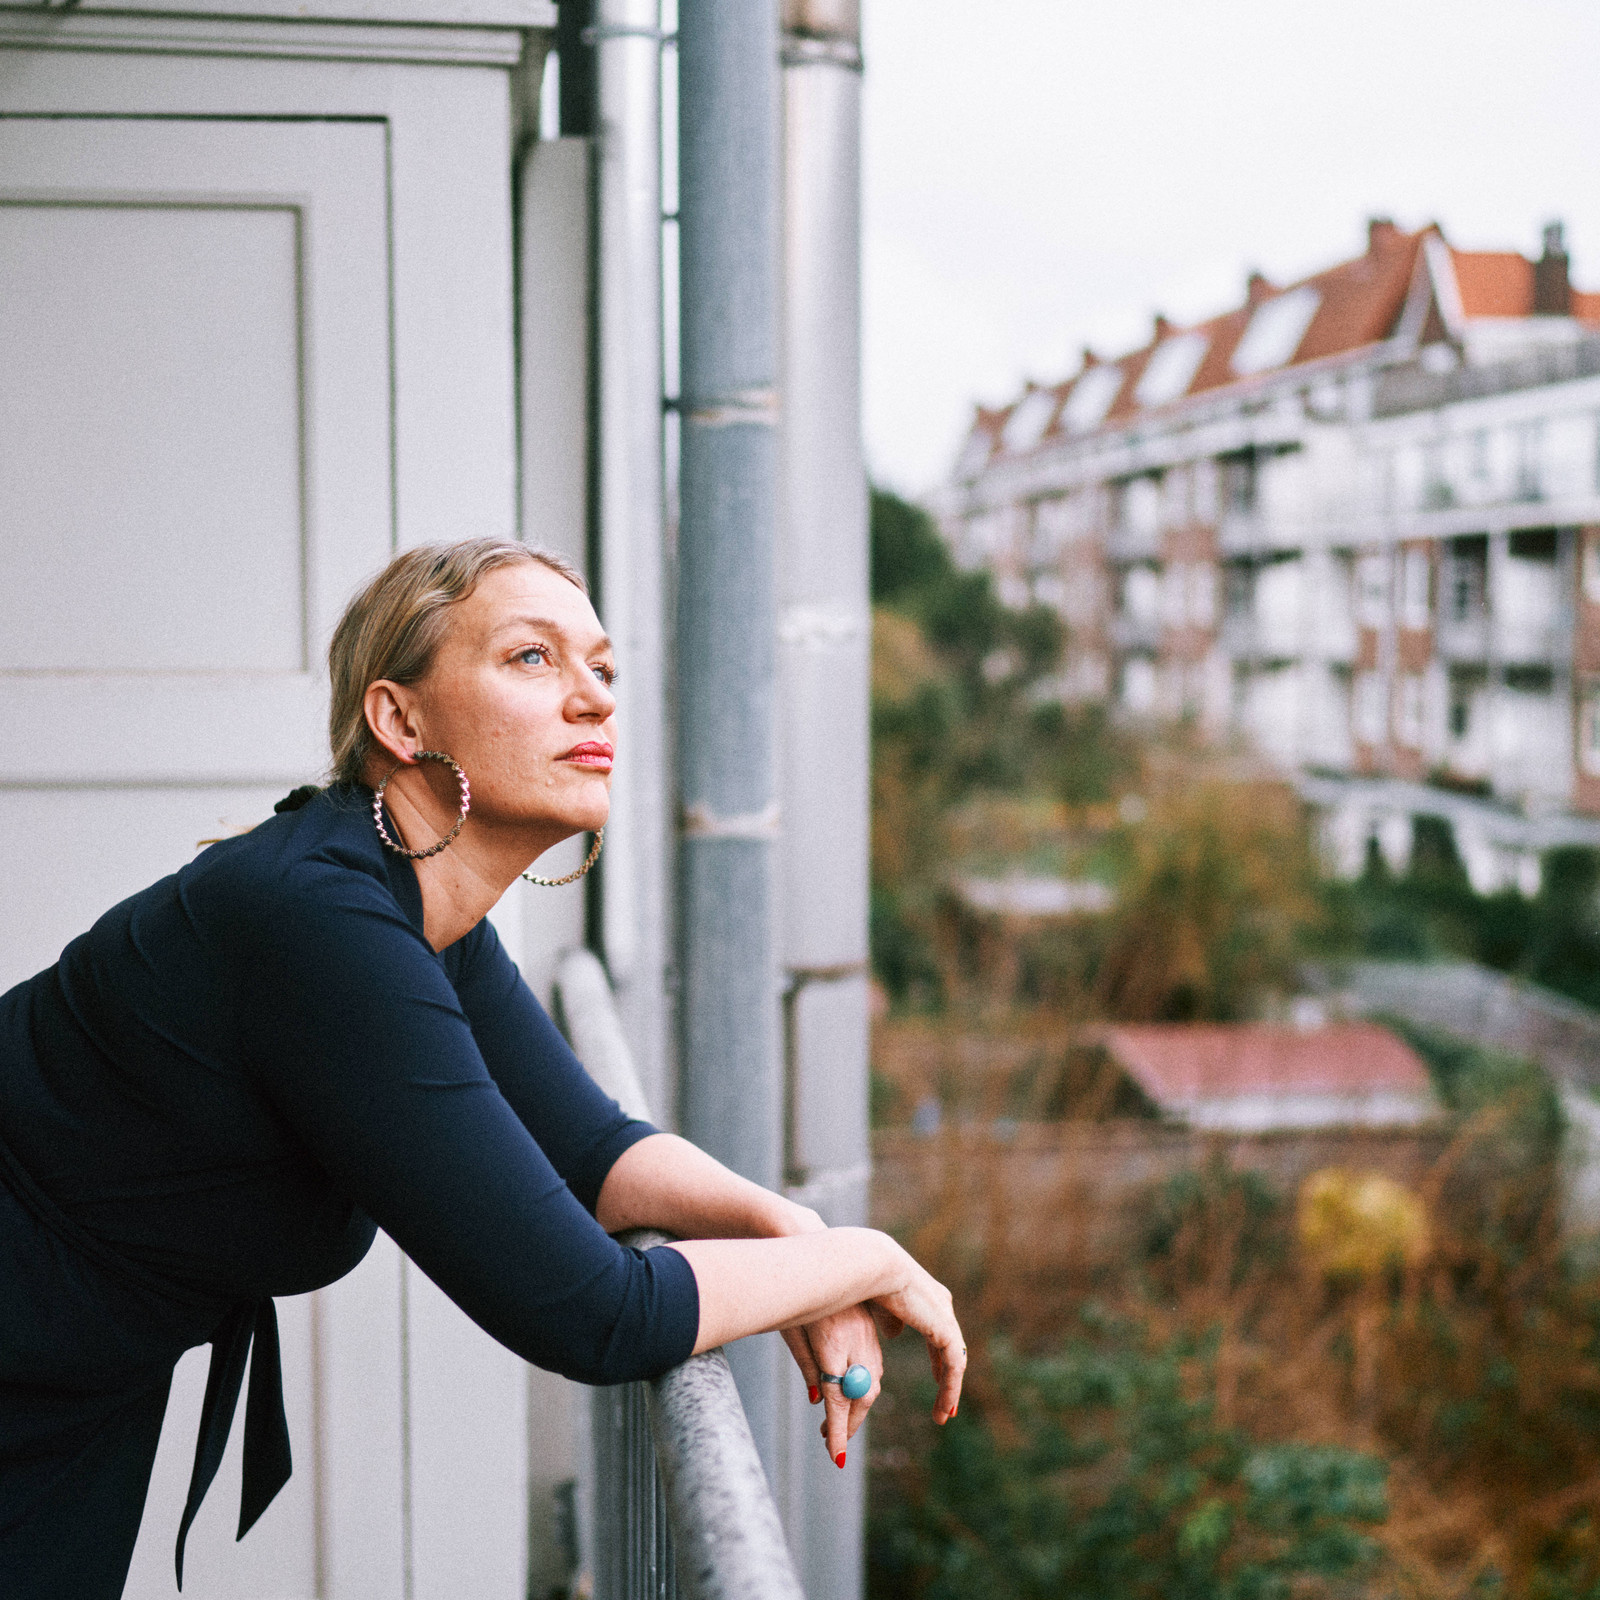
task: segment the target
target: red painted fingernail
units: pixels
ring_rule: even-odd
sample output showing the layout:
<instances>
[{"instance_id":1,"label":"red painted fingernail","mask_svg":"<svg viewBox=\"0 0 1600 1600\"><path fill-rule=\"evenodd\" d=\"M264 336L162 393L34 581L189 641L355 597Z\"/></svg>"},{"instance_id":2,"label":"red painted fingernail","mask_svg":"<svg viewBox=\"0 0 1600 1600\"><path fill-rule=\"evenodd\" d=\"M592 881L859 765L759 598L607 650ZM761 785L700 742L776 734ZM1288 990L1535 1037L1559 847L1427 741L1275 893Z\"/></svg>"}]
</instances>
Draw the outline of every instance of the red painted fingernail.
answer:
<instances>
[{"instance_id":1,"label":"red painted fingernail","mask_svg":"<svg viewBox=\"0 0 1600 1600\"><path fill-rule=\"evenodd\" d=\"M958 1408L952 1407L950 1413L950 1417L953 1421L957 1415Z\"/></svg>"},{"instance_id":2,"label":"red painted fingernail","mask_svg":"<svg viewBox=\"0 0 1600 1600\"><path fill-rule=\"evenodd\" d=\"M814 1405L820 1401L821 1396L819 1387L811 1384L808 1388L808 1395L810 1403Z\"/></svg>"},{"instance_id":3,"label":"red painted fingernail","mask_svg":"<svg viewBox=\"0 0 1600 1600\"><path fill-rule=\"evenodd\" d=\"M842 1470L846 1464L846 1453L842 1451L835 1457L835 1465Z\"/></svg>"}]
</instances>

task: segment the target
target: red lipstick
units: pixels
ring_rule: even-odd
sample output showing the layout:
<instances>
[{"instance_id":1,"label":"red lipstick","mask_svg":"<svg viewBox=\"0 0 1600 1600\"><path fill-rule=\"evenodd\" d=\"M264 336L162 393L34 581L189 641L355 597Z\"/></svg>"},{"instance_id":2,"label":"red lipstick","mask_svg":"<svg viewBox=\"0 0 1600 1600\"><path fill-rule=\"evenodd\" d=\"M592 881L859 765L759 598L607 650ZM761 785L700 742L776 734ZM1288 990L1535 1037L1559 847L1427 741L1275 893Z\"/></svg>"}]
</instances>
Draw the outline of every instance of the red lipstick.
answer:
<instances>
[{"instance_id":1,"label":"red lipstick","mask_svg":"<svg viewBox=\"0 0 1600 1600\"><path fill-rule=\"evenodd\" d=\"M614 747L606 741L588 741L573 747L559 759L597 771L610 772L614 757Z\"/></svg>"}]
</instances>

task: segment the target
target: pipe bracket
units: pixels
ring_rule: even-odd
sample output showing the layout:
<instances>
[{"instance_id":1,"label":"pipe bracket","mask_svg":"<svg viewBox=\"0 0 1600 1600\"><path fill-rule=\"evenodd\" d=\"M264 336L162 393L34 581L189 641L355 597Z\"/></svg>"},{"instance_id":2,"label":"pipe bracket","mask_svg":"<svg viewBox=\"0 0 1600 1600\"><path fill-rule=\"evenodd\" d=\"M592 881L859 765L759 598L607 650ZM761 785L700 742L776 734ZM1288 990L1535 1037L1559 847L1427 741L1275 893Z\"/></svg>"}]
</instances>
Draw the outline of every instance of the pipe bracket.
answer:
<instances>
[{"instance_id":1,"label":"pipe bracket","mask_svg":"<svg viewBox=\"0 0 1600 1600\"><path fill-rule=\"evenodd\" d=\"M828 65L859 73L865 69L859 42L842 36L822 36L807 34L787 34L783 40L780 53L781 64L785 67Z\"/></svg>"},{"instance_id":2,"label":"pipe bracket","mask_svg":"<svg viewBox=\"0 0 1600 1600\"><path fill-rule=\"evenodd\" d=\"M679 404L689 422L708 427L719 427L743 425L776 426L779 416L779 396L775 388L756 388L718 397L708 397L684 408L681 398Z\"/></svg>"},{"instance_id":3,"label":"pipe bracket","mask_svg":"<svg viewBox=\"0 0 1600 1600\"><path fill-rule=\"evenodd\" d=\"M780 808L775 800L758 812L719 816L701 801L686 805L682 810L680 828L684 838L714 838L765 841L776 839L780 832Z\"/></svg>"}]
</instances>

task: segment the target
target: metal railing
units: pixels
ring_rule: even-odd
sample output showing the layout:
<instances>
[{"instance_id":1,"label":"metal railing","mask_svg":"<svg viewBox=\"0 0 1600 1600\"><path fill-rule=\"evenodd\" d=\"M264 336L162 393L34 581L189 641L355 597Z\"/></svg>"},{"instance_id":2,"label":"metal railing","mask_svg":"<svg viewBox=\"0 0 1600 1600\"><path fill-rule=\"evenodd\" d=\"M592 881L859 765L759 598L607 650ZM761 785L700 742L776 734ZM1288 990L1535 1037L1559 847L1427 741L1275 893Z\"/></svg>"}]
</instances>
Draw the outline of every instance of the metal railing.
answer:
<instances>
[{"instance_id":1,"label":"metal railing","mask_svg":"<svg viewBox=\"0 0 1600 1600\"><path fill-rule=\"evenodd\" d=\"M596 1600L804 1600L728 1361L719 1348L694 1357L656 1380L594 1391L590 1419L592 1465L588 1496ZM563 957L555 979L558 1007L564 1031L591 1074L631 1116L650 1115L603 968L591 951L575 950ZM639 1230L623 1236L623 1242L643 1249L670 1242L666 1234Z\"/></svg>"}]
</instances>

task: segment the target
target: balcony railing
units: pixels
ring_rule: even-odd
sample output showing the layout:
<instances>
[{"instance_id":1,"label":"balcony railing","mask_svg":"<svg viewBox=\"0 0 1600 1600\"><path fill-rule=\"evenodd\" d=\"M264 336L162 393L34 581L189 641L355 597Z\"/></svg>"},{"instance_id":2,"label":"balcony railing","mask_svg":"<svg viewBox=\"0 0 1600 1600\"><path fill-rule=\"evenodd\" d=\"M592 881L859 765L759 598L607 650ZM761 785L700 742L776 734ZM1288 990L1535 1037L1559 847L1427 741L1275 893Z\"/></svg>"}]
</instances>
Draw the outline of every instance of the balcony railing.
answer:
<instances>
[{"instance_id":1,"label":"balcony railing","mask_svg":"<svg viewBox=\"0 0 1600 1600\"><path fill-rule=\"evenodd\" d=\"M695 1356L655 1381L594 1390L591 1411L592 1464L588 1498L591 1519L595 1600L804 1600L729 1364L719 1349ZM631 1116L648 1117L649 1110L621 1027L605 972L592 952L576 949L562 958L556 984L559 1013L569 1040L591 1074ZM668 1235L640 1230L624 1236L623 1242L643 1249L668 1242Z\"/></svg>"}]
</instances>

